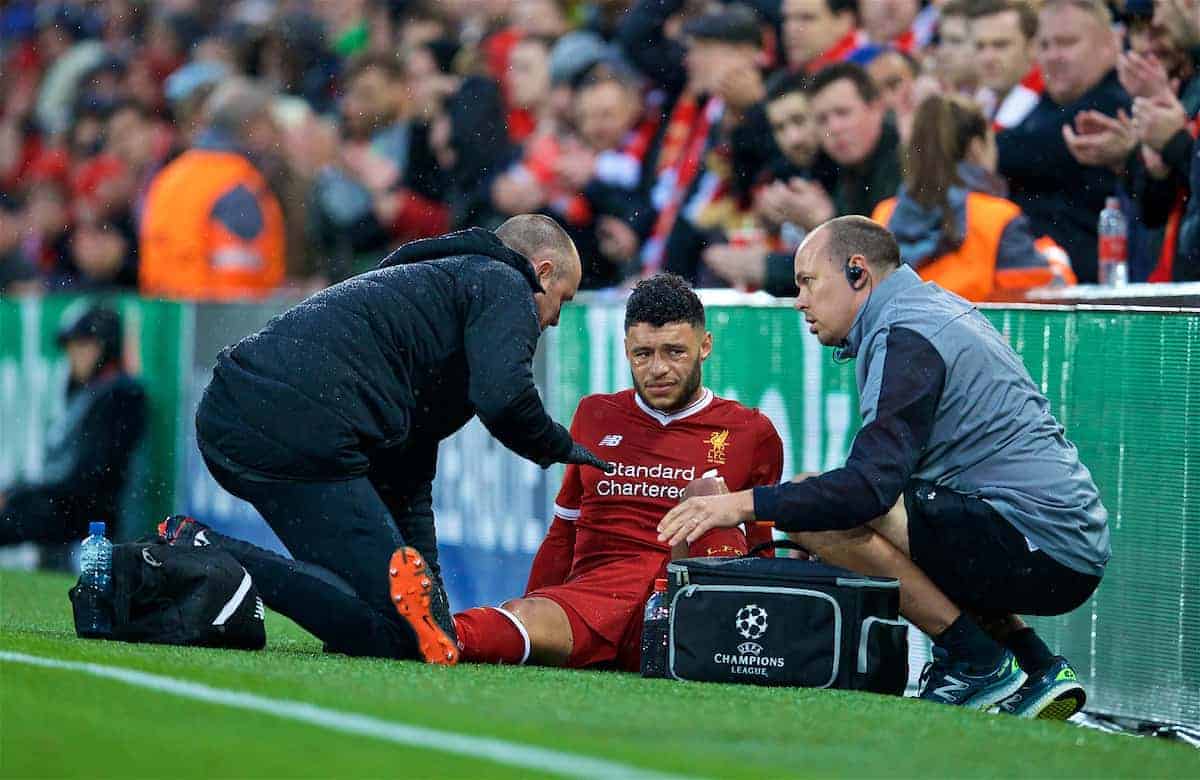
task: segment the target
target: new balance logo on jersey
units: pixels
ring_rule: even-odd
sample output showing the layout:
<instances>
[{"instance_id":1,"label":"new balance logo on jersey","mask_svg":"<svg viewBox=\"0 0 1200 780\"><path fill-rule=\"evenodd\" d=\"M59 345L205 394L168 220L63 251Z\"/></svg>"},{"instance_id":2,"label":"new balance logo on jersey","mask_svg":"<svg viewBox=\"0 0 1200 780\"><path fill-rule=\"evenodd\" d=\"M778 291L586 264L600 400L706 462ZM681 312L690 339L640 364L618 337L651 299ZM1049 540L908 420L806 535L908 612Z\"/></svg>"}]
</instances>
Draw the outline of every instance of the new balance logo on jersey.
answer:
<instances>
[{"instance_id":1,"label":"new balance logo on jersey","mask_svg":"<svg viewBox=\"0 0 1200 780\"><path fill-rule=\"evenodd\" d=\"M610 447L615 447L619 445L623 438L623 436L618 434L609 434L602 438L599 443L599 446Z\"/></svg>"}]
</instances>

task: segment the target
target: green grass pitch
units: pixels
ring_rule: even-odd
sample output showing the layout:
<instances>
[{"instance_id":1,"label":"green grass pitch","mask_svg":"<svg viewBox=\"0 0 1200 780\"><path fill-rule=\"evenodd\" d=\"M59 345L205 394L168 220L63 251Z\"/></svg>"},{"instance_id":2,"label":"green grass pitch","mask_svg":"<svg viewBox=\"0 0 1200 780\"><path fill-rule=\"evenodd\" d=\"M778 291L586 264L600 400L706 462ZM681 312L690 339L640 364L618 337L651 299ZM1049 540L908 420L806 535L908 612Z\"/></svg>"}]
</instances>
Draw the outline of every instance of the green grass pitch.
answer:
<instances>
[{"instance_id":1,"label":"green grass pitch","mask_svg":"<svg viewBox=\"0 0 1200 780\"><path fill-rule=\"evenodd\" d=\"M0 651L137 670L227 690L301 702L398 723L602 759L635 769L695 777L762 778L787 777L1200 777L1200 752L1181 744L1100 733L1060 723L1029 722L893 698L843 692L679 683L621 674L464 665L451 669L321 654L320 643L285 619L268 613L268 648L254 653L87 641L73 637L65 576L0 572ZM269 714L185 698L71 670L43 668L0 660L0 777L244 778L549 777L554 773L338 731Z\"/></svg>"}]
</instances>

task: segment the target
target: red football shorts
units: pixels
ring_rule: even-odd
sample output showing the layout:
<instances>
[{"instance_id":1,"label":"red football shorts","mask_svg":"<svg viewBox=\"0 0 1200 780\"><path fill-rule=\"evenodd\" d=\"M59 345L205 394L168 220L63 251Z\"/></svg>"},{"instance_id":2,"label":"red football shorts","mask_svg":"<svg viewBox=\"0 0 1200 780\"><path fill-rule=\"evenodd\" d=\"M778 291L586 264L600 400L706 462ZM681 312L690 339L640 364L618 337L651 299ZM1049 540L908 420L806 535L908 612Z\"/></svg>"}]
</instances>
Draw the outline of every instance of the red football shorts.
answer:
<instances>
[{"instance_id":1,"label":"red football shorts","mask_svg":"<svg viewBox=\"0 0 1200 780\"><path fill-rule=\"evenodd\" d=\"M598 667L637 671L640 663L640 643L644 609L655 579L664 575L669 553L650 549L640 545L618 543L608 549L582 553L576 558L570 574L563 584L541 588L525 594L525 598L545 598L555 602L564 610L572 627L573 645L567 666L573 668Z\"/></svg>"},{"instance_id":2,"label":"red football shorts","mask_svg":"<svg viewBox=\"0 0 1200 780\"><path fill-rule=\"evenodd\" d=\"M571 668L594 667L638 671L640 666L641 640L645 604L653 588L654 579L664 576L670 553L609 537L604 549L581 553L574 562L571 573L563 584L541 588L525 594L525 598L545 598L558 604L566 614L571 627L573 644L567 666ZM746 553L745 537L739 529L719 529L697 541L692 555L737 555ZM576 550L586 550L588 540L581 535L582 544Z\"/></svg>"}]
</instances>

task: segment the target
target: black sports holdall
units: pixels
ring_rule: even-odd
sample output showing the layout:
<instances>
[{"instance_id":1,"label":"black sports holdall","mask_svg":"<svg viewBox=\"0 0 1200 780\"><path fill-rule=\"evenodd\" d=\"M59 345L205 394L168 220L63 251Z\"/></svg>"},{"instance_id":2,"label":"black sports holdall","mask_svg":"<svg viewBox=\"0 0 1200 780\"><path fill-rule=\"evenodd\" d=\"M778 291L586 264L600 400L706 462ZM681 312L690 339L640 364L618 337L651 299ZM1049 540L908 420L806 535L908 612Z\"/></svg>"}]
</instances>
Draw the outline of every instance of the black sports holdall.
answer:
<instances>
[{"instance_id":1,"label":"black sports holdall","mask_svg":"<svg viewBox=\"0 0 1200 780\"><path fill-rule=\"evenodd\" d=\"M667 600L670 607L667 643L667 676L682 680L864 690L899 695L904 693L908 672L907 625L899 619L899 581L860 575L841 568L806 560L753 557L753 550L747 557L683 559L669 563ZM795 547L793 542L777 541L763 546Z\"/></svg>"},{"instance_id":2,"label":"black sports holdall","mask_svg":"<svg viewBox=\"0 0 1200 780\"><path fill-rule=\"evenodd\" d=\"M112 640L255 650L262 649L266 642L262 602L250 575L229 553L211 546L197 547L170 546L155 540L114 545L112 565ZM76 585L70 592L79 633L81 617Z\"/></svg>"}]
</instances>

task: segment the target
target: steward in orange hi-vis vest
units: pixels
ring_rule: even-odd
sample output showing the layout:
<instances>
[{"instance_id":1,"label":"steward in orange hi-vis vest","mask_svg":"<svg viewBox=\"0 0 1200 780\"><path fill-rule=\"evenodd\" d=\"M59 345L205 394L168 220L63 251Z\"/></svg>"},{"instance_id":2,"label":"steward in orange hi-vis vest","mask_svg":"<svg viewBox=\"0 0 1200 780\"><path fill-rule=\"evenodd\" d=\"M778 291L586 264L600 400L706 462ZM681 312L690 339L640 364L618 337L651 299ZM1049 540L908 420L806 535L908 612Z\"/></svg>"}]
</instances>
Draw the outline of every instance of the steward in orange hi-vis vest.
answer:
<instances>
[{"instance_id":1,"label":"steward in orange hi-vis vest","mask_svg":"<svg viewBox=\"0 0 1200 780\"><path fill-rule=\"evenodd\" d=\"M285 237L281 206L258 169L231 144L215 134L202 138L201 142L164 168L151 184L141 225L139 287L143 295L167 298L225 300L266 297L280 285L284 276Z\"/></svg>"},{"instance_id":2,"label":"steward in orange hi-vis vest","mask_svg":"<svg viewBox=\"0 0 1200 780\"><path fill-rule=\"evenodd\" d=\"M975 302L1020 299L1026 291L1037 287L1076 283L1065 252L1048 238L1034 240L1020 208L1009 200L979 192L966 192L964 198L958 190L961 200L951 197L951 204L959 214L963 240L956 246L948 246L945 236L920 236L925 241L912 241L926 226L919 227L904 214L896 214L900 198L888 198L876 207L871 218L893 231L901 247L902 258L914 268L923 280L935 282L942 288ZM928 251L915 250L922 243Z\"/></svg>"}]
</instances>

